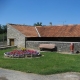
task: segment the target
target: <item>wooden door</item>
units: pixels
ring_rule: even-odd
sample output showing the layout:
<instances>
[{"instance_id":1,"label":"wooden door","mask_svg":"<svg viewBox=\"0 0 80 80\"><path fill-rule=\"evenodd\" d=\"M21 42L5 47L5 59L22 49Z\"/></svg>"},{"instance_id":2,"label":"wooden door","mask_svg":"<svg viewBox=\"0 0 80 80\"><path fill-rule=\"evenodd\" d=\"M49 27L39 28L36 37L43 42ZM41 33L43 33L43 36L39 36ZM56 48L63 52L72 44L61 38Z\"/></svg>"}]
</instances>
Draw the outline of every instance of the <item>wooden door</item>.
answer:
<instances>
[{"instance_id":1,"label":"wooden door","mask_svg":"<svg viewBox=\"0 0 80 80\"><path fill-rule=\"evenodd\" d=\"M14 39L10 39L10 46L14 46Z\"/></svg>"}]
</instances>

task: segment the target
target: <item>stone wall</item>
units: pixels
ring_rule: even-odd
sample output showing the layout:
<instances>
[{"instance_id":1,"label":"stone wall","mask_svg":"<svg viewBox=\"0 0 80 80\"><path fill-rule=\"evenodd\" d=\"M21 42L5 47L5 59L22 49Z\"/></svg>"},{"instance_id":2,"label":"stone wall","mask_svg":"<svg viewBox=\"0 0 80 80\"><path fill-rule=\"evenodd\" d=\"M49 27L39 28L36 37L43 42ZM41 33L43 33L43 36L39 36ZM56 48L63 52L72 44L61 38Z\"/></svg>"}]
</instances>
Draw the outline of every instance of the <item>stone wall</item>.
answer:
<instances>
[{"instance_id":1,"label":"stone wall","mask_svg":"<svg viewBox=\"0 0 80 80\"><path fill-rule=\"evenodd\" d=\"M10 25L8 23L7 28L7 45L10 45L10 39L14 39L14 46L21 47L25 47L25 35L24 35L20 32L14 28Z\"/></svg>"},{"instance_id":2,"label":"stone wall","mask_svg":"<svg viewBox=\"0 0 80 80\"><path fill-rule=\"evenodd\" d=\"M26 41L26 47L28 48L39 49L39 44L56 44L57 48L57 51L64 52L70 52L70 46L71 42L62 42L50 41ZM77 52L75 51L80 51L80 42L73 42L74 44L74 51Z\"/></svg>"}]
</instances>

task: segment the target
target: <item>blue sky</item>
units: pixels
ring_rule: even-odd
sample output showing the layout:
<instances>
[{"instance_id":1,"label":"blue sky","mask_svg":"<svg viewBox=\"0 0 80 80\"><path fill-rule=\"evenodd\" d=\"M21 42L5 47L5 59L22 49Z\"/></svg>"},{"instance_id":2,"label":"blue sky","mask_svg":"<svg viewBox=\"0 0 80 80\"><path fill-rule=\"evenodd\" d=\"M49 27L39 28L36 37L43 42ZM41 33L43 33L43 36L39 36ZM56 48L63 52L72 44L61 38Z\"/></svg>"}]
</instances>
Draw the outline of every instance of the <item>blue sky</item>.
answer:
<instances>
[{"instance_id":1,"label":"blue sky","mask_svg":"<svg viewBox=\"0 0 80 80\"><path fill-rule=\"evenodd\" d=\"M0 24L3 24L1 25L8 23L19 24L23 24L32 25L37 22L42 22L44 26L45 25L49 25L49 24L51 21L53 25L62 25L64 21L64 24L80 24L80 0L0 0Z\"/></svg>"}]
</instances>

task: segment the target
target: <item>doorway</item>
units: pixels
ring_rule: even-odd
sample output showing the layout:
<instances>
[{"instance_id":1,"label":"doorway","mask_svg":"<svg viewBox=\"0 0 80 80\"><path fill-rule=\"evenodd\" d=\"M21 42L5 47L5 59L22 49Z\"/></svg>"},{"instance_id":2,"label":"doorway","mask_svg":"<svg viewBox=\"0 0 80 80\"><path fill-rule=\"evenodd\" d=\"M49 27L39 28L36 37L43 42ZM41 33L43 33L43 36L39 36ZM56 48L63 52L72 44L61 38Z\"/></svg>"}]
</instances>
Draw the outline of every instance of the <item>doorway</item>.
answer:
<instances>
[{"instance_id":1,"label":"doorway","mask_svg":"<svg viewBox=\"0 0 80 80\"><path fill-rule=\"evenodd\" d=\"M10 46L14 46L14 39L10 39Z\"/></svg>"}]
</instances>

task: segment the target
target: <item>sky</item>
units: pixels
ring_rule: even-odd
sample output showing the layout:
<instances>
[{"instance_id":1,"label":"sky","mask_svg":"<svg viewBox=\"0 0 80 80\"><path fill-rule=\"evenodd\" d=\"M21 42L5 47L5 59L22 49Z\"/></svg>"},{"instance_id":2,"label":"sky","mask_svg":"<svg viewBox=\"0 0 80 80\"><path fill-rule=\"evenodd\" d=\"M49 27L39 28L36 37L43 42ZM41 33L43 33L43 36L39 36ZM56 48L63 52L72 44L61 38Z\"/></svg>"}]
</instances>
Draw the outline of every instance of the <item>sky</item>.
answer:
<instances>
[{"instance_id":1,"label":"sky","mask_svg":"<svg viewBox=\"0 0 80 80\"><path fill-rule=\"evenodd\" d=\"M0 0L0 24L4 25L8 23L16 24L20 24L33 25L33 24L38 22L42 22L43 25L49 25L49 24L51 21L53 25L61 25L65 24L63 25L70 24L80 24L80 0Z\"/></svg>"}]
</instances>

